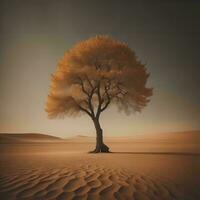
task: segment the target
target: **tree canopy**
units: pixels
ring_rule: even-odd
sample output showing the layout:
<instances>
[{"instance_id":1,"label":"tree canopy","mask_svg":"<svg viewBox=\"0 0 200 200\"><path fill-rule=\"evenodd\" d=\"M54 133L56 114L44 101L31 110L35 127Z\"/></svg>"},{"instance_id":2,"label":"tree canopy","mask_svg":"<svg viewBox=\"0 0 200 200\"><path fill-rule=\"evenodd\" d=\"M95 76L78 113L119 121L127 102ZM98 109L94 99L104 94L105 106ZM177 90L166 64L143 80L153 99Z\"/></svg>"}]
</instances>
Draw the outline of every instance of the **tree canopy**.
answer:
<instances>
[{"instance_id":1,"label":"tree canopy","mask_svg":"<svg viewBox=\"0 0 200 200\"><path fill-rule=\"evenodd\" d=\"M74 116L84 113L88 114L91 118L99 118L101 113L110 105L114 104L121 110L128 114L137 111L141 111L146 106L149 101L149 98L152 94L152 88L147 88L146 86L149 75L144 64L139 61L134 51L127 46L127 44L118 41L106 36L97 36L81 42L77 44L72 48L66 52L59 62L56 70L52 77L50 89L46 105L46 110L50 118L60 117L65 115Z\"/></svg>"}]
</instances>

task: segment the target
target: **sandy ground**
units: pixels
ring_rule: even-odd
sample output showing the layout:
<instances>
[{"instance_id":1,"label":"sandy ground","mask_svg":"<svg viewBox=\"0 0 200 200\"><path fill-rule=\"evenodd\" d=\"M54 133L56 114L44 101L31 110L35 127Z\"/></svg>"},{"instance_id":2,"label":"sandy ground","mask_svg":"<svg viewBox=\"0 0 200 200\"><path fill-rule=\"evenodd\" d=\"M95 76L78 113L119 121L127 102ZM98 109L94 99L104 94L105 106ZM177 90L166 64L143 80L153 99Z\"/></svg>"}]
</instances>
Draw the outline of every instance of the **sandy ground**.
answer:
<instances>
[{"instance_id":1,"label":"sandy ground","mask_svg":"<svg viewBox=\"0 0 200 200\"><path fill-rule=\"evenodd\" d=\"M15 142L5 139L0 141L0 200L27 199L25 200L77 199L108 200L116 199L153 200L174 200L178 199L183 200L200 200L200 132L186 132L184 133L173 133L146 135L139 135L132 137L110 138L106 138L106 143L110 146L113 153L105 154L88 154L87 152L93 148L94 144L94 138L78 136L67 140L59 140L56 138L49 138L43 139L39 142L38 138L34 139L35 136L30 139L20 137L18 142L16 138Z\"/></svg>"}]
</instances>

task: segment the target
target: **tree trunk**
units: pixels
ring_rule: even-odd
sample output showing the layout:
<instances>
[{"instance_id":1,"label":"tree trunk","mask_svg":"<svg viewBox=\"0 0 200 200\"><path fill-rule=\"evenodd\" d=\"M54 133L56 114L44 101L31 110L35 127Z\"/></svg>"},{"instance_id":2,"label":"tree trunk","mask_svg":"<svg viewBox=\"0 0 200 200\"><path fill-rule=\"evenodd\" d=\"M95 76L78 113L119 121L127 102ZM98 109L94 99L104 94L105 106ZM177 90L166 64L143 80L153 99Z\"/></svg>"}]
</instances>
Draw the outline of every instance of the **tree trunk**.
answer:
<instances>
[{"instance_id":1,"label":"tree trunk","mask_svg":"<svg viewBox=\"0 0 200 200\"><path fill-rule=\"evenodd\" d=\"M103 143L103 130L102 130L98 119L94 118L96 119L93 119L94 125L95 125L96 133L96 146L95 150L92 151L91 153L92 153L109 152L109 147Z\"/></svg>"}]
</instances>

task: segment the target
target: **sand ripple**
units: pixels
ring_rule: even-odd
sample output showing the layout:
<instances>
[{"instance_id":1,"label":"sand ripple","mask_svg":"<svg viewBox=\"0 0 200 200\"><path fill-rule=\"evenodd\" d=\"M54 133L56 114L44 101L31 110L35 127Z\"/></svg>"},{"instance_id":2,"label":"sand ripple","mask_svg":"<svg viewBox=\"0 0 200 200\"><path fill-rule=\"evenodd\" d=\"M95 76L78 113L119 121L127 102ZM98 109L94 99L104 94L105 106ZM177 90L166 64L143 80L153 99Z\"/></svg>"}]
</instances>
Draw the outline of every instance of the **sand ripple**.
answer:
<instances>
[{"instance_id":1,"label":"sand ripple","mask_svg":"<svg viewBox=\"0 0 200 200\"><path fill-rule=\"evenodd\" d=\"M83 200L90 199L94 200L119 199L126 200L130 199L137 200L173 200L178 199L182 200L191 198L187 197L177 186L168 180L161 180L153 176L137 174L133 174L123 169L116 169L106 168L94 165L86 165L78 168L69 168L41 170L26 170L18 171L18 174L11 174L0 177L0 199L11 200L17 199L22 200L36 200L34 199L43 200L52 200L50 199L62 200L71 199L76 200L80 199Z\"/></svg>"}]
</instances>

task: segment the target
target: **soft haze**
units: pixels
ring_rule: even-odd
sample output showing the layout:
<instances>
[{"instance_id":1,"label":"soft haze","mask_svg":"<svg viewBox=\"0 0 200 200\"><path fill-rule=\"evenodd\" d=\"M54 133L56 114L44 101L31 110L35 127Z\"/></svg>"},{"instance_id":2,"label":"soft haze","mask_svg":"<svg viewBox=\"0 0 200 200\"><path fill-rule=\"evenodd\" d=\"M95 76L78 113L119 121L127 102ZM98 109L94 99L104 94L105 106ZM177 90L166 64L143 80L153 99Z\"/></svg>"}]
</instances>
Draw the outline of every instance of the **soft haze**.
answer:
<instances>
[{"instance_id":1,"label":"soft haze","mask_svg":"<svg viewBox=\"0 0 200 200\"><path fill-rule=\"evenodd\" d=\"M162 132L200 129L200 94L199 90L200 78L200 61L199 56L200 36L200 2L196 1L128 1L97 1L43 0L2 0L0 4L0 31L0 89L1 93L0 108L0 132L37 132L50 134L63 137L79 134L92 135L95 131L92 123L86 115L80 118L69 118L54 120L48 119L44 109L50 83L50 75L55 71L58 60L63 56L64 52L80 41L99 34L109 35L128 44L136 53L141 61L147 64L147 68L151 75L147 86L154 87L154 94L148 106L140 113L128 116L118 112L113 106L103 114L101 120L105 135L129 135L137 133Z\"/></svg>"}]
</instances>

